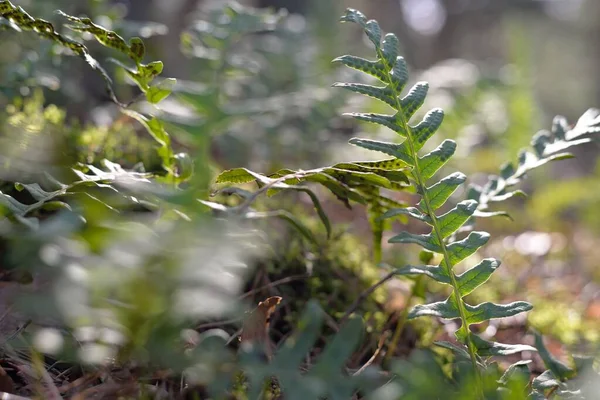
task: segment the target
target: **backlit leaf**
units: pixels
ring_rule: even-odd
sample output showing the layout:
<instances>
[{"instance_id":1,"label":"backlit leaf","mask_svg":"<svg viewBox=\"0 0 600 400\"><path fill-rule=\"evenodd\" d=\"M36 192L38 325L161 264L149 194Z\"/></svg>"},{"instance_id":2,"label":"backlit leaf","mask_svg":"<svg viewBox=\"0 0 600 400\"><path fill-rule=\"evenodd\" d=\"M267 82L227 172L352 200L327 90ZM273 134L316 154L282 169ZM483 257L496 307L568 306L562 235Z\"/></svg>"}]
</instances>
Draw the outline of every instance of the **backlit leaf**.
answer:
<instances>
[{"instance_id":1,"label":"backlit leaf","mask_svg":"<svg viewBox=\"0 0 600 400\"><path fill-rule=\"evenodd\" d=\"M456 277L461 296L465 296L469 294L488 280L491 275L500 265L500 261L489 258L483 260L475 266Z\"/></svg>"},{"instance_id":2,"label":"backlit leaf","mask_svg":"<svg viewBox=\"0 0 600 400\"><path fill-rule=\"evenodd\" d=\"M451 266L453 266L475 253L479 248L486 244L490 236L487 232L471 232L465 239L448 244L447 248L449 255L449 259Z\"/></svg>"},{"instance_id":3,"label":"backlit leaf","mask_svg":"<svg viewBox=\"0 0 600 400\"><path fill-rule=\"evenodd\" d=\"M456 172L444 178L437 183L426 189L427 194L429 201L429 205L433 211L441 207L460 185L466 181L466 175L460 172ZM426 205L424 200L420 200L419 206L422 210L426 210Z\"/></svg>"}]
</instances>

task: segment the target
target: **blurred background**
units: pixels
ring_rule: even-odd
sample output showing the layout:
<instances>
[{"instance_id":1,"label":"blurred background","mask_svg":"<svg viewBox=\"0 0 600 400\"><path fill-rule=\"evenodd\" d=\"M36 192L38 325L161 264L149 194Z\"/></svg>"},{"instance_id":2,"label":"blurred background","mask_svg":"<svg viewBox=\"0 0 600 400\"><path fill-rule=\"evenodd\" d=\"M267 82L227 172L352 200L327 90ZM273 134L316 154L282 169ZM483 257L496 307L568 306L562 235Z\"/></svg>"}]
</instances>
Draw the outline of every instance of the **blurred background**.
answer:
<instances>
[{"instance_id":1,"label":"blurred background","mask_svg":"<svg viewBox=\"0 0 600 400\"><path fill-rule=\"evenodd\" d=\"M193 153L203 137L210 143L210 153L218 169L246 166L266 174L281 168L307 168L371 156L345 143L353 136L394 139L393 134L343 118L341 113L357 109L379 111L381 105L331 88L331 84L349 75L330 60L345 53L369 55L369 46L358 29L337 24L345 7L357 8L378 21L385 31L397 33L413 81L426 80L432 85L425 109L442 106L447 115L439 135L456 139L460 149L450 168L459 169L477 183L496 171L504 161L515 160L519 149L528 145L533 133L550 128L554 115L564 115L572 124L589 107L600 106L600 2L594 0L248 0L240 3L260 9L232 14L223 7L231 2L208 0L13 0L32 14L62 25L54 10L59 9L73 15L85 15L128 38L138 35L145 40L148 58L165 62L163 75L179 79L173 96L160 105L176 148ZM525 182L528 199L516 199L506 205L514 220L487 220L484 227L495 237L481 255L501 258L504 265L476 300L512 299L518 294L536 305L528 322L566 344L582 346L600 341L600 246L600 168L597 145L575 149L576 157L538 170ZM134 121L121 115L105 93L103 81L80 59L59 56L61 50L30 35L5 30L0 33L0 121L7 136L20 121L40 121L29 133L33 138L49 130L64 132L70 153L81 162L95 164L105 157L130 169L141 161L146 171L161 169L150 138ZM349 265L354 274L367 275L366 282L378 276L368 259L368 225L363 209L347 209L334 199L322 199L333 222L349 228L328 247L339 253L329 253L321 265ZM280 277L314 259L300 242L290 242L256 265L281 268ZM411 260L411 251L401 246L386 246L385 262L399 266ZM118 83L117 95L129 101L139 93L116 69L108 68ZM98 61L115 56L82 34ZM402 307L403 286L391 286L390 307ZM311 293L316 296L324 290L338 291L316 283ZM303 207L284 198L280 207Z\"/></svg>"}]
</instances>

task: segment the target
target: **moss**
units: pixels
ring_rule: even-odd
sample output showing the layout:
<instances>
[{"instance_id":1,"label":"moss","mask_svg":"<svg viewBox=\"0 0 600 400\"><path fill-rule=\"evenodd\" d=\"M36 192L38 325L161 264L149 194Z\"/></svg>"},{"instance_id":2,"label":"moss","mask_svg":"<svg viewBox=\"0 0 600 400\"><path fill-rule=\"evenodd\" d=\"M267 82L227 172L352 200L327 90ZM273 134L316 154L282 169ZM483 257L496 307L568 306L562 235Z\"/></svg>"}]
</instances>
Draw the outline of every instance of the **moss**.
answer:
<instances>
[{"instance_id":1,"label":"moss","mask_svg":"<svg viewBox=\"0 0 600 400\"><path fill-rule=\"evenodd\" d=\"M583 342L592 343L600 343L600 330L596 321L585 319L584 314L583 305L576 303L566 303L564 300L560 301L552 301L550 298L534 302L536 306L528 315L528 320L531 326L543 333L554 336L567 346L574 346Z\"/></svg>"},{"instance_id":2,"label":"moss","mask_svg":"<svg viewBox=\"0 0 600 400\"><path fill-rule=\"evenodd\" d=\"M0 115L0 123L8 125L2 140L6 148L6 143L18 143L18 147L11 154L11 158L18 159L27 159L25 152L35 150L36 146L40 146L40 140L51 142L54 147L61 146L64 155L68 156L71 161L100 166L100 162L104 159L108 159L121 165L126 168L131 168L136 164L142 163L148 172L157 172L162 170L161 163L154 146L154 140L145 133L140 134L136 131L137 123L131 119L126 117L119 118L105 126L96 126L92 124L82 125L74 121L67 121L65 111L53 104L45 105L43 90L35 90L31 96L15 98Z\"/></svg>"}]
</instances>

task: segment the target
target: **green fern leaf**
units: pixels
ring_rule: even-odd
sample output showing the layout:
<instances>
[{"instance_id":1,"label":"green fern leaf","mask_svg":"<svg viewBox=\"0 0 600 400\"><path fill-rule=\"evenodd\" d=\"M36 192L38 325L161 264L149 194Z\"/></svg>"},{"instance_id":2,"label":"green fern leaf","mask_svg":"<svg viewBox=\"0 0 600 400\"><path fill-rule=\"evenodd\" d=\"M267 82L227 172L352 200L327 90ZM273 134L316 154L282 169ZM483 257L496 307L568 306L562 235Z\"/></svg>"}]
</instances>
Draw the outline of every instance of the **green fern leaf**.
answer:
<instances>
[{"instance_id":1,"label":"green fern leaf","mask_svg":"<svg viewBox=\"0 0 600 400\"><path fill-rule=\"evenodd\" d=\"M574 127L570 128L565 118L560 116L554 117L551 132L543 130L534 135L531 142L533 152L523 148L518 155L518 164L516 168L511 162L504 163L500 169L499 176L491 176L488 183L481 188L474 186L469 187L468 198L478 201L479 205L474 217L485 218L499 216L508 216L504 211L486 212L492 202L499 202L507 200L517 195L525 195L521 190L508 190L522 181L528 172L549 162L570 158L573 155L563 152L569 148L589 143L593 140L598 138L600 131L600 111L596 109L590 109L580 117Z\"/></svg>"},{"instance_id":2,"label":"green fern leaf","mask_svg":"<svg viewBox=\"0 0 600 400\"><path fill-rule=\"evenodd\" d=\"M349 143L366 149L380 152L396 157L401 160L407 163L411 164L412 160L406 150L405 146L391 143L373 140L353 138L354 139L350 139Z\"/></svg>"},{"instance_id":3,"label":"green fern leaf","mask_svg":"<svg viewBox=\"0 0 600 400\"><path fill-rule=\"evenodd\" d=\"M502 305L487 302L472 306L465 303L465 308L466 320L468 324L477 324L488 320L512 316L524 312L529 311L532 307L529 303L520 301ZM408 318L412 319L424 316L433 316L449 320L462 318L460 314L458 306L453 296L442 302L418 305L414 307L409 314Z\"/></svg>"},{"instance_id":4,"label":"green fern leaf","mask_svg":"<svg viewBox=\"0 0 600 400\"><path fill-rule=\"evenodd\" d=\"M457 319L461 318L459 310L456 306L456 304L448 299L444 301L426 304L417 305L410 311L408 315L408 319L414 319L420 317L426 316L430 316L437 317L450 320Z\"/></svg>"},{"instance_id":5,"label":"green fern leaf","mask_svg":"<svg viewBox=\"0 0 600 400\"><path fill-rule=\"evenodd\" d=\"M450 139L446 139L433 151L420 158L421 175L424 181L428 180L453 156L456 149L456 143Z\"/></svg>"},{"instance_id":6,"label":"green fern leaf","mask_svg":"<svg viewBox=\"0 0 600 400\"><path fill-rule=\"evenodd\" d=\"M360 57L348 55L344 55L333 60L333 62L338 62L346 66L365 73L374 77L378 79L383 82L385 82L386 76L384 67L382 63L378 62L371 61Z\"/></svg>"},{"instance_id":7,"label":"green fern leaf","mask_svg":"<svg viewBox=\"0 0 600 400\"><path fill-rule=\"evenodd\" d=\"M355 83L335 83L332 87L340 87L355 93L361 94L370 97L377 99L384 102L392 107L396 105L397 101L392 90L388 87L377 87L365 84Z\"/></svg>"},{"instance_id":8,"label":"green fern leaf","mask_svg":"<svg viewBox=\"0 0 600 400\"><path fill-rule=\"evenodd\" d=\"M459 289L459 293L463 297L469 294L488 280L492 274L500 265L500 261L493 259L483 259L480 263L461 274L456 277Z\"/></svg>"},{"instance_id":9,"label":"green fern leaf","mask_svg":"<svg viewBox=\"0 0 600 400\"><path fill-rule=\"evenodd\" d=\"M343 115L349 116L361 121L378 124L393 130L397 132L403 132L403 128L398 124L395 116L382 114L368 113L347 113ZM404 136L406 134L401 134Z\"/></svg>"},{"instance_id":10,"label":"green fern leaf","mask_svg":"<svg viewBox=\"0 0 600 400\"><path fill-rule=\"evenodd\" d=\"M488 199L490 200L488 201L497 202L505 201L516 196L521 197L527 197L527 194L521 190L516 190L514 191L505 193L501 195L494 196Z\"/></svg>"},{"instance_id":11,"label":"green fern leaf","mask_svg":"<svg viewBox=\"0 0 600 400\"><path fill-rule=\"evenodd\" d=\"M486 302L473 306L465 304L467 319L467 324L476 324L493 319L504 318L516 315L530 310L533 308L531 304L523 301L519 301L507 304L497 304L489 302Z\"/></svg>"},{"instance_id":12,"label":"green fern leaf","mask_svg":"<svg viewBox=\"0 0 600 400\"><path fill-rule=\"evenodd\" d=\"M236 168L234 169L226 170L219 174L216 179L216 183L233 183L235 184L253 182L256 178L244 168Z\"/></svg>"},{"instance_id":13,"label":"green fern leaf","mask_svg":"<svg viewBox=\"0 0 600 400\"><path fill-rule=\"evenodd\" d=\"M435 133L440 126L443 120L444 114L441 109L433 109L426 114L422 121L411 129L413 133L414 141L413 145L415 152L420 150L425 144Z\"/></svg>"},{"instance_id":14,"label":"green fern leaf","mask_svg":"<svg viewBox=\"0 0 600 400\"><path fill-rule=\"evenodd\" d=\"M467 200L457 204L455 208L439 217L439 221L438 225L441 237L446 238L458 230L473 214L477 208L477 202L471 200Z\"/></svg>"},{"instance_id":15,"label":"green fern leaf","mask_svg":"<svg viewBox=\"0 0 600 400\"><path fill-rule=\"evenodd\" d=\"M413 266L409 265L401 268L397 270L397 275L425 275L437 281L437 282L450 285L451 284L451 280L450 276L447 271L438 266L426 265Z\"/></svg>"},{"instance_id":16,"label":"green fern leaf","mask_svg":"<svg viewBox=\"0 0 600 400\"><path fill-rule=\"evenodd\" d=\"M534 332L535 340L535 346L546 367L557 377L561 380L565 380L570 378L574 376L575 372L573 369L558 360L549 352L544 343L543 338L538 332Z\"/></svg>"},{"instance_id":17,"label":"green fern leaf","mask_svg":"<svg viewBox=\"0 0 600 400\"><path fill-rule=\"evenodd\" d=\"M401 107L407 120L411 118L414 114L423 104L428 93L429 85L427 82L418 82L412 87L405 97L401 98Z\"/></svg>"},{"instance_id":18,"label":"green fern leaf","mask_svg":"<svg viewBox=\"0 0 600 400\"><path fill-rule=\"evenodd\" d=\"M520 344L506 344L485 340L477 335L472 335L472 339L479 355L483 357L502 356L507 356L527 351L536 352L537 350L532 346ZM510 373L510 367L506 370L505 375ZM529 372L527 369L527 374L525 375L529 380ZM526 361L528 364L530 361Z\"/></svg>"},{"instance_id":19,"label":"green fern leaf","mask_svg":"<svg viewBox=\"0 0 600 400\"><path fill-rule=\"evenodd\" d=\"M396 170L405 170L411 167L405 162L401 160L397 159L387 159L385 160L377 161L359 162L355 162L351 165L357 165L361 167L367 168L371 168L379 170L383 170L384 172ZM339 163L335 165L340 165Z\"/></svg>"},{"instance_id":20,"label":"green fern leaf","mask_svg":"<svg viewBox=\"0 0 600 400\"><path fill-rule=\"evenodd\" d=\"M465 182L467 178L463 173L457 172L442 179L437 183L426 189L426 193L429 200L429 206L434 211L438 209L445 204L449 197L455 192L457 188ZM423 198L419 203L419 208L426 211L427 205Z\"/></svg>"},{"instance_id":21,"label":"green fern leaf","mask_svg":"<svg viewBox=\"0 0 600 400\"><path fill-rule=\"evenodd\" d=\"M362 321L358 318L350 318L330 340L321 354L317 356L317 361L306 374L301 374L300 367L321 334L325 313L315 301L311 301L306 307L294 333L276 352L272 360L269 364L253 356L251 352L243 349L241 356L242 368L250 383L249 398L260 398L264 381L272 376L276 377L282 392L287 399L328 398L349 398L358 390L364 389L367 385L372 386L376 380L359 376L349 376L343 373L343 367L348 358L355 350L361 339L364 329Z\"/></svg>"},{"instance_id":22,"label":"green fern leaf","mask_svg":"<svg viewBox=\"0 0 600 400\"><path fill-rule=\"evenodd\" d=\"M542 394L547 390L554 390L563 386L562 382L549 370L547 370L535 378L532 382L532 388L542 397L538 397L545 400L547 398Z\"/></svg>"},{"instance_id":23,"label":"green fern leaf","mask_svg":"<svg viewBox=\"0 0 600 400\"><path fill-rule=\"evenodd\" d=\"M490 235L486 232L471 232L465 239L451 243L447 246L448 256L447 260L450 264L450 267L452 267L473 254L481 247L488 242Z\"/></svg>"},{"instance_id":24,"label":"green fern leaf","mask_svg":"<svg viewBox=\"0 0 600 400\"><path fill-rule=\"evenodd\" d=\"M389 239L389 243L417 244L426 249L433 252L439 253L443 252L440 246L435 240L433 236L429 234L425 235L421 235L415 234L408 232L404 231Z\"/></svg>"},{"instance_id":25,"label":"green fern leaf","mask_svg":"<svg viewBox=\"0 0 600 400\"><path fill-rule=\"evenodd\" d=\"M393 200L379 194L379 188L394 190L402 190L410 184L405 172L408 168L407 163L397 159L389 159L380 161L364 162L339 163L329 167L295 171L287 169L280 170L270 176L263 175L244 168L238 168L222 172L216 179L216 184L229 183L239 184L256 181L261 188L257 193L246 196L245 208L255 199L259 193L265 191L268 196L272 196L283 191L295 190L305 192L311 199L315 208L327 231L328 238L331 232L330 222L315 194L309 188L299 185L306 181L320 184L329 190L349 207L351 201L361 204L368 204L369 217L375 236L380 237L383 224L378 220L384 210L402 205ZM274 216L286 219L305 236L314 241L314 236L310 235L292 216L285 212L269 212L260 214L246 214L247 217L265 217Z\"/></svg>"},{"instance_id":26,"label":"green fern leaf","mask_svg":"<svg viewBox=\"0 0 600 400\"><path fill-rule=\"evenodd\" d=\"M385 219L392 218L399 215L406 215L423 222L430 222L430 217L423 213L418 209L414 207L407 207L405 208L397 208L391 209L385 212L380 218Z\"/></svg>"}]
</instances>

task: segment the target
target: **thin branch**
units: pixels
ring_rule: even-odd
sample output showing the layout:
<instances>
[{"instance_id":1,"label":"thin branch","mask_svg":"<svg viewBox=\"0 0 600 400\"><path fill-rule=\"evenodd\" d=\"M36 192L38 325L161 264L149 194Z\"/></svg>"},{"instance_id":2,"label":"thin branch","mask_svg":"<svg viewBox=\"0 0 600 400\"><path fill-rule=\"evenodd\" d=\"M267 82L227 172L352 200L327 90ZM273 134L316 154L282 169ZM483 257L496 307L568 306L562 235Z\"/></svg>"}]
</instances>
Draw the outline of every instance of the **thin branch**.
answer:
<instances>
[{"instance_id":1,"label":"thin branch","mask_svg":"<svg viewBox=\"0 0 600 400\"><path fill-rule=\"evenodd\" d=\"M363 372L366 368L373 364L381 351L383 347L385 341L389 335L389 331L385 331L381 336L378 342L378 345L376 350L370 359L358 370L353 374L354 376L358 375Z\"/></svg>"},{"instance_id":2,"label":"thin branch","mask_svg":"<svg viewBox=\"0 0 600 400\"><path fill-rule=\"evenodd\" d=\"M346 320L352 313L356 311L356 310L365 299L370 295L380 286L389 280L397 274L397 270L393 270L386 275L379 281L367 289L362 292L350 307L340 319L340 323Z\"/></svg>"},{"instance_id":3,"label":"thin branch","mask_svg":"<svg viewBox=\"0 0 600 400\"><path fill-rule=\"evenodd\" d=\"M235 318L227 320L217 321L204 323L196 326L195 329L208 329L213 328L220 327L224 325L233 324L242 320L244 318L240 317L239 318Z\"/></svg>"},{"instance_id":4,"label":"thin branch","mask_svg":"<svg viewBox=\"0 0 600 400\"><path fill-rule=\"evenodd\" d=\"M270 283L257 288L255 288L243 294L239 299L243 299L263 290L275 287L276 286L287 283L297 280L304 279L308 277L307 275L294 275L277 280Z\"/></svg>"}]
</instances>

